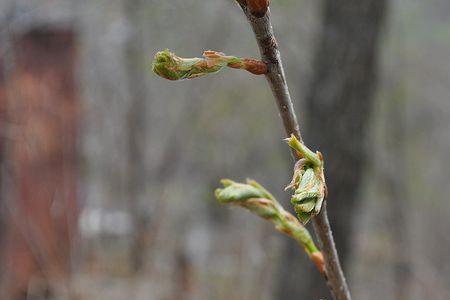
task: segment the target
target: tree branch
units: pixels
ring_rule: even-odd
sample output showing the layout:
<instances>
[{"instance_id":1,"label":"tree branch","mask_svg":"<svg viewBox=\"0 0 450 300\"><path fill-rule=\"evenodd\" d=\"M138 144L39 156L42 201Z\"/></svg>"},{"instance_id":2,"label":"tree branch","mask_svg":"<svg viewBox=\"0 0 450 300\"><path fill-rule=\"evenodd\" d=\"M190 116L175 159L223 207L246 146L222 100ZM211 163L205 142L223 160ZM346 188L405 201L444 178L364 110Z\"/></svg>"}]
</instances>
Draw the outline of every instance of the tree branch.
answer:
<instances>
[{"instance_id":1,"label":"tree branch","mask_svg":"<svg viewBox=\"0 0 450 300\"><path fill-rule=\"evenodd\" d=\"M299 127L286 81L283 67L277 43L273 31L270 19L270 11L267 7L266 13L261 16L252 14L245 4L242 0L239 3L245 14L253 30L260 50L262 61L266 63L268 71L266 77L275 98L284 126L287 136L293 134L303 143L300 132ZM339 260L327 214L325 201L320 214L313 218L314 229L320 245L324 257L327 279L327 283L330 288L335 300L350 300L351 298L349 291ZM294 155L298 158L298 154L294 150Z\"/></svg>"}]
</instances>

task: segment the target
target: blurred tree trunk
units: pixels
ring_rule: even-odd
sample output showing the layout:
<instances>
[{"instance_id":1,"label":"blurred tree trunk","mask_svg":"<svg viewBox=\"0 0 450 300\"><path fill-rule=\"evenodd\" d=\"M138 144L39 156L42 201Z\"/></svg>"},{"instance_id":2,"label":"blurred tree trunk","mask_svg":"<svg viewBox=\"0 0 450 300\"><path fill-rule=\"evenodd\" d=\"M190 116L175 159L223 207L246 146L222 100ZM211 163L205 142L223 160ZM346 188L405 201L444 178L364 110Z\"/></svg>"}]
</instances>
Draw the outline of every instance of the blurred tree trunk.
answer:
<instances>
[{"instance_id":1,"label":"blurred tree trunk","mask_svg":"<svg viewBox=\"0 0 450 300\"><path fill-rule=\"evenodd\" d=\"M357 194L362 180L364 164L366 160L366 135L371 113L377 79L377 72L380 34L385 16L387 0L350 0L344 1L324 0L322 11L322 32L315 54L312 79L306 99L306 111L307 121L305 131L305 139L312 149L319 149L324 155L329 198L329 214L340 257L345 269L349 259L353 220L353 215L358 205ZM291 242L287 250L280 276L278 299L294 299L300 296L304 299L317 299L321 297L328 297L324 283L315 271L303 274L300 270L304 269L308 262L299 260L299 250Z\"/></svg>"},{"instance_id":2,"label":"blurred tree trunk","mask_svg":"<svg viewBox=\"0 0 450 300\"><path fill-rule=\"evenodd\" d=\"M386 155L382 161L374 167L379 169L377 181L381 184L380 190L384 190L390 205L388 205L386 213L387 217L387 225L390 231L393 255L392 262L395 299L400 300L410 299L411 278L412 274L411 266L410 243L409 239L410 233L409 228L411 227L408 221L408 194L407 179L401 174L408 174L407 161L407 151L405 139L407 132L406 126L405 105L406 96L404 87L401 83L396 82L392 97L388 97L385 107L385 123Z\"/></svg>"},{"instance_id":3,"label":"blurred tree trunk","mask_svg":"<svg viewBox=\"0 0 450 300\"><path fill-rule=\"evenodd\" d=\"M144 49L142 33L142 21L140 12L142 8L142 4L140 0L128 0L124 2L124 12L128 23L129 35L126 44L125 51L126 74L128 81L129 99L127 117L127 139L128 149L127 155L128 159L127 182L127 198L128 207L134 223L133 234L133 238L130 251L130 264L133 272L139 272L144 266L144 259L147 241L147 229L149 220L148 209L143 209L141 199L144 194L147 180L147 174L145 166L145 143L146 139L147 111L146 103L147 99L147 94L144 69Z\"/></svg>"},{"instance_id":4,"label":"blurred tree trunk","mask_svg":"<svg viewBox=\"0 0 450 300\"><path fill-rule=\"evenodd\" d=\"M5 181L6 177L5 175L6 171L6 163L5 156L6 158L5 143L6 112L6 79L5 54L7 50L5 46L6 42L4 36L7 34L0 34L0 105L0 253L3 253L5 248L5 241L4 236L6 225L5 218L6 214L3 208L5 204L6 191L5 190L6 185ZM4 288L2 285L4 281L3 278L6 275L0 272L0 298L4 297L3 292Z\"/></svg>"}]
</instances>

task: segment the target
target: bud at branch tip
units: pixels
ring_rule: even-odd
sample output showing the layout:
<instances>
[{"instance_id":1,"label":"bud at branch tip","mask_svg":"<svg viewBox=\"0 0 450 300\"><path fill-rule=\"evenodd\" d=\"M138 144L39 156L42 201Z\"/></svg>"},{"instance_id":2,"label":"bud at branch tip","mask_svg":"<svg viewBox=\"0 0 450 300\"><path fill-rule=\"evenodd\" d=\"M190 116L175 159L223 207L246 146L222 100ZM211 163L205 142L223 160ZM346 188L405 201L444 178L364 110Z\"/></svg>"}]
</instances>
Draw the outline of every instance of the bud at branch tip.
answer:
<instances>
[{"instance_id":1,"label":"bud at branch tip","mask_svg":"<svg viewBox=\"0 0 450 300\"><path fill-rule=\"evenodd\" d=\"M166 49L156 53L153 60L152 67L153 72L159 76L169 80L179 80L195 78L220 71L224 67L228 67L238 69L242 69L256 75L267 74L267 67L265 63L258 60L246 58L240 58L233 56L228 56L220 52L210 50L204 51L203 58L182 58L169 51L170 50Z\"/></svg>"},{"instance_id":2,"label":"bud at branch tip","mask_svg":"<svg viewBox=\"0 0 450 300\"><path fill-rule=\"evenodd\" d=\"M248 9L253 16L258 18L262 17L267 13L269 6L269 0L236 0L241 6L242 7Z\"/></svg>"}]
</instances>

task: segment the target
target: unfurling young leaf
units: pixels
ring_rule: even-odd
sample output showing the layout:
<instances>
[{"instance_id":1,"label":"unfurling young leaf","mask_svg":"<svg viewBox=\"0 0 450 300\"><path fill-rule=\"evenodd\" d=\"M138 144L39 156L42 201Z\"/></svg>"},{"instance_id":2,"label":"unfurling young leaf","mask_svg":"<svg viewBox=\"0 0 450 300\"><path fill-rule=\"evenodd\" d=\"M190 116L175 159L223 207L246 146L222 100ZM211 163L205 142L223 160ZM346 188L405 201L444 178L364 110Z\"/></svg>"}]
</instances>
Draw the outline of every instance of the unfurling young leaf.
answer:
<instances>
[{"instance_id":1,"label":"unfurling young leaf","mask_svg":"<svg viewBox=\"0 0 450 300\"><path fill-rule=\"evenodd\" d=\"M293 135L286 140L290 146L299 153L302 158L297 162L294 168L294 173L292 181L288 186L288 188L292 188L294 191L291 201L299 219L305 225L311 218L320 212L325 195L326 188L323 171L323 161L320 152L314 153L305 146Z\"/></svg>"},{"instance_id":2,"label":"unfurling young leaf","mask_svg":"<svg viewBox=\"0 0 450 300\"><path fill-rule=\"evenodd\" d=\"M291 199L291 202L294 206L294 208L301 222L305 224L309 221L312 216L317 215L320 211L324 197L325 189L321 174L316 172L313 168L305 169L297 188L295 189L294 194Z\"/></svg>"}]
</instances>

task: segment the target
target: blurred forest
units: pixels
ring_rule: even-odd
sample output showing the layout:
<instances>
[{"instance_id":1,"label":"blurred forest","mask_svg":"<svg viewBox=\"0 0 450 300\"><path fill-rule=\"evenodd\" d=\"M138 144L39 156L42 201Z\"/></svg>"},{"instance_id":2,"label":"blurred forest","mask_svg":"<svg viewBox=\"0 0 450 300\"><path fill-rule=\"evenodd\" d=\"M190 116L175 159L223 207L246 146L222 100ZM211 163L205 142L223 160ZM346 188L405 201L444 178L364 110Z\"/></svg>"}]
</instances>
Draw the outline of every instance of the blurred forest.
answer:
<instances>
[{"instance_id":1,"label":"blurred forest","mask_svg":"<svg viewBox=\"0 0 450 300\"><path fill-rule=\"evenodd\" d=\"M272 191L290 209L289 193L282 190L290 180L292 163L276 107L264 77L229 69L209 77L179 82L166 81L151 73L151 61L155 52L169 47L182 57L200 56L204 49L213 49L232 55L259 58L257 46L247 21L234 1L133 0L0 0L0 299L111 299L319 299L328 295L316 273L296 243L272 229L271 225L240 209L229 209L218 204L213 193L221 178L254 178ZM271 0L271 12L290 87L306 143L324 152L329 196L329 212L353 299L450 299L450 180L450 2L446 0L321 0Z\"/></svg>"}]
</instances>

